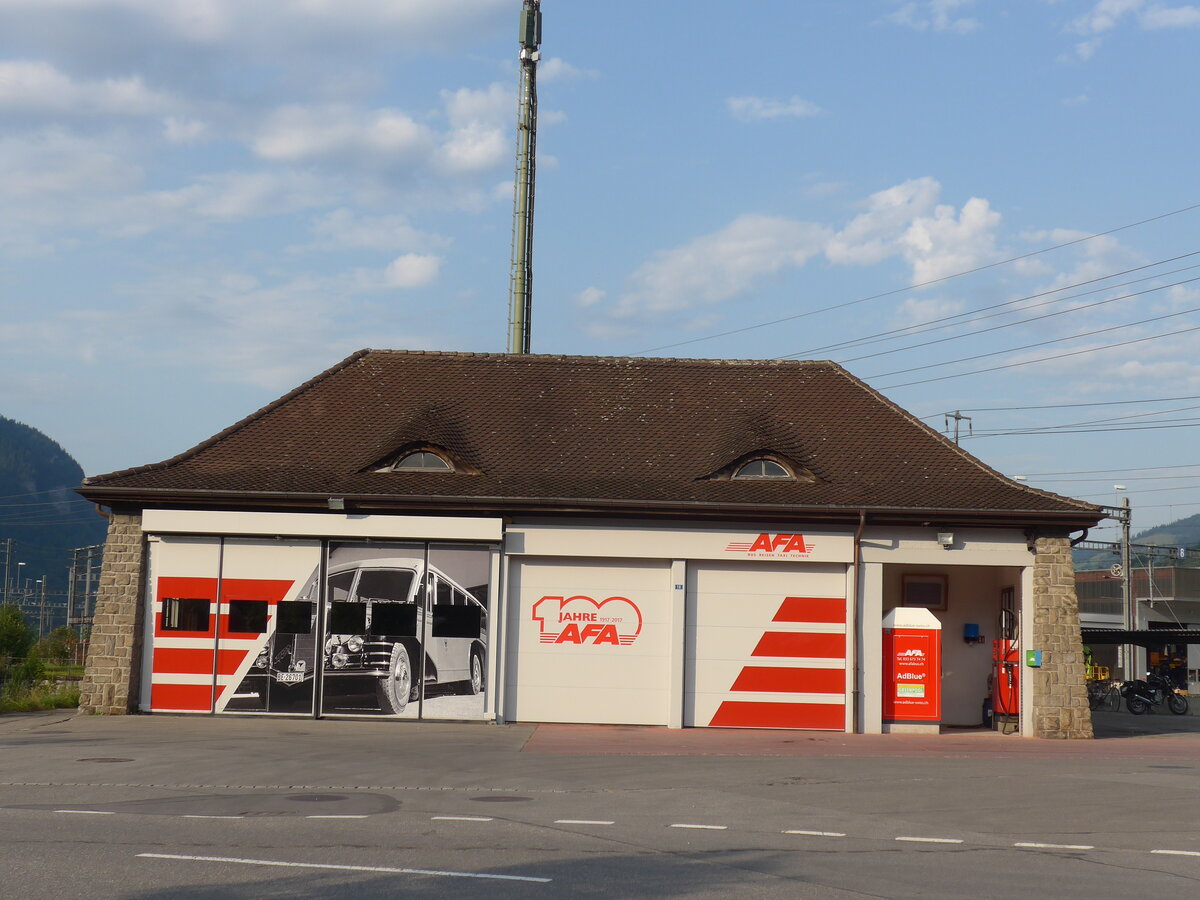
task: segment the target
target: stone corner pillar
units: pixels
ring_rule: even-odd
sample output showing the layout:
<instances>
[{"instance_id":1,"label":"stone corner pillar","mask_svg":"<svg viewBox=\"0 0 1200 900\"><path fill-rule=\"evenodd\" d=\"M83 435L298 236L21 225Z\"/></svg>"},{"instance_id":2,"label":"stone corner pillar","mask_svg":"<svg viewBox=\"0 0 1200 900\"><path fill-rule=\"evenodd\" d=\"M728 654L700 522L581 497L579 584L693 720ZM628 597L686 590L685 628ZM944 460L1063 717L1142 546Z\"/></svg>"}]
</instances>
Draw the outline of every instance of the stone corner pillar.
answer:
<instances>
[{"instance_id":1,"label":"stone corner pillar","mask_svg":"<svg viewBox=\"0 0 1200 900\"><path fill-rule=\"evenodd\" d=\"M143 638L143 590L146 570L145 549L140 515L114 512L110 516L83 681L81 685L80 713L119 715L136 711L139 703L140 672Z\"/></svg>"},{"instance_id":2,"label":"stone corner pillar","mask_svg":"<svg viewBox=\"0 0 1200 900\"><path fill-rule=\"evenodd\" d=\"M1023 677L1030 677L1033 731L1034 737L1057 739L1084 739L1094 737L1087 698L1079 613L1070 543L1066 533L1056 535L1044 534L1036 537L1032 605L1033 620L1031 649L1042 649L1042 667L1038 669L1022 666Z\"/></svg>"}]
</instances>

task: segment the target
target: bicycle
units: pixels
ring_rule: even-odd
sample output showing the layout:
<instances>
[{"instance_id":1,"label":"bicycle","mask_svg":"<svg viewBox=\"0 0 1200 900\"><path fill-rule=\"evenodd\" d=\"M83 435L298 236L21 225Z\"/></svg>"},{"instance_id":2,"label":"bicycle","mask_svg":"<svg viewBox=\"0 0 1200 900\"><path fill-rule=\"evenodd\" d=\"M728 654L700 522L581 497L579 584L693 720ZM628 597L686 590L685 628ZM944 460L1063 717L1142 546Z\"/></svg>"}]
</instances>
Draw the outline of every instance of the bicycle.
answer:
<instances>
[{"instance_id":1,"label":"bicycle","mask_svg":"<svg viewBox=\"0 0 1200 900\"><path fill-rule=\"evenodd\" d=\"M1090 709L1095 710L1118 711L1121 705L1122 697L1120 687L1116 682L1094 681L1087 681L1087 688L1088 700Z\"/></svg>"}]
</instances>

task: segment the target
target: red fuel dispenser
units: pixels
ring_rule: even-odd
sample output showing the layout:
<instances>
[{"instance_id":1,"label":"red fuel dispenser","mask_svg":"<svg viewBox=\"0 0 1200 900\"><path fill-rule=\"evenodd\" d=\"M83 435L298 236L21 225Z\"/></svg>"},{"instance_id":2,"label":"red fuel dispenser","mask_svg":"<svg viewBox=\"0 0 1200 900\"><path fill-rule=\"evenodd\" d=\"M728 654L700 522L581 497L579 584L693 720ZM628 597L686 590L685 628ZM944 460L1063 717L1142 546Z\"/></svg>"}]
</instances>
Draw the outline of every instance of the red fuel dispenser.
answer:
<instances>
[{"instance_id":1,"label":"red fuel dispenser","mask_svg":"<svg viewBox=\"0 0 1200 900\"><path fill-rule=\"evenodd\" d=\"M991 700L994 724L1006 733L1010 733L1018 727L1019 720L1020 672L1016 617L1012 609L1003 607L999 619L1000 639L993 641L993 669L991 677Z\"/></svg>"}]
</instances>

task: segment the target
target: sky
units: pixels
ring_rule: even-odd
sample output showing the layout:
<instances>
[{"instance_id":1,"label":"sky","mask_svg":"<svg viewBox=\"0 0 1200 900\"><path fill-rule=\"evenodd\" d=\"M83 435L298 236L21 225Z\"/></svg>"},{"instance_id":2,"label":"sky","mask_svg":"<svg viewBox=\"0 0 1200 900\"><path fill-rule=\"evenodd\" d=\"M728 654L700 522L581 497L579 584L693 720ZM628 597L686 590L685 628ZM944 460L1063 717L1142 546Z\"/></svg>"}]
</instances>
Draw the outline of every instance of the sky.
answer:
<instances>
[{"instance_id":1,"label":"sky","mask_svg":"<svg viewBox=\"0 0 1200 900\"><path fill-rule=\"evenodd\" d=\"M1108 505L1129 497L1137 530L1200 512L1200 465L1193 445L1200 412L1200 224L1195 87L1200 81L1200 5L1166 0L543 0L532 346L537 353L833 360L940 431L957 410L961 445L1000 471L1046 489ZM48 433L94 475L167 458L202 441L362 347L503 352L507 345L519 0L0 0L0 413Z\"/></svg>"}]
</instances>

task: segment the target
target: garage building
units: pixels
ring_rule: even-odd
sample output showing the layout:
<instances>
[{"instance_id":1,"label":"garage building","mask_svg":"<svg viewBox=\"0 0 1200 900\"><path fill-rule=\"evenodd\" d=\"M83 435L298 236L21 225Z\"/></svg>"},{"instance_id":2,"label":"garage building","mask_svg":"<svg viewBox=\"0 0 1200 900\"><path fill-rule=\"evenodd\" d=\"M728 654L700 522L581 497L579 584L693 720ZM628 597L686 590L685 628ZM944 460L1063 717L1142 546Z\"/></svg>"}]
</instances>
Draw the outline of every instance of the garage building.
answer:
<instances>
[{"instance_id":1,"label":"garage building","mask_svg":"<svg viewBox=\"0 0 1200 900\"><path fill-rule=\"evenodd\" d=\"M87 479L79 493L110 511L110 525L82 703L92 711L351 716L705 727L800 728L874 733L912 725L887 705L884 625L896 610L932 614L941 630L940 725L978 725L989 693L993 640L1008 638L1013 649L1040 651L1011 683L1021 735L1090 738L1069 538L1100 520L1100 508L1016 483L988 467L831 362L605 358L363 350L200 445L163 462Z\"/></svg>"}]
</instances>

